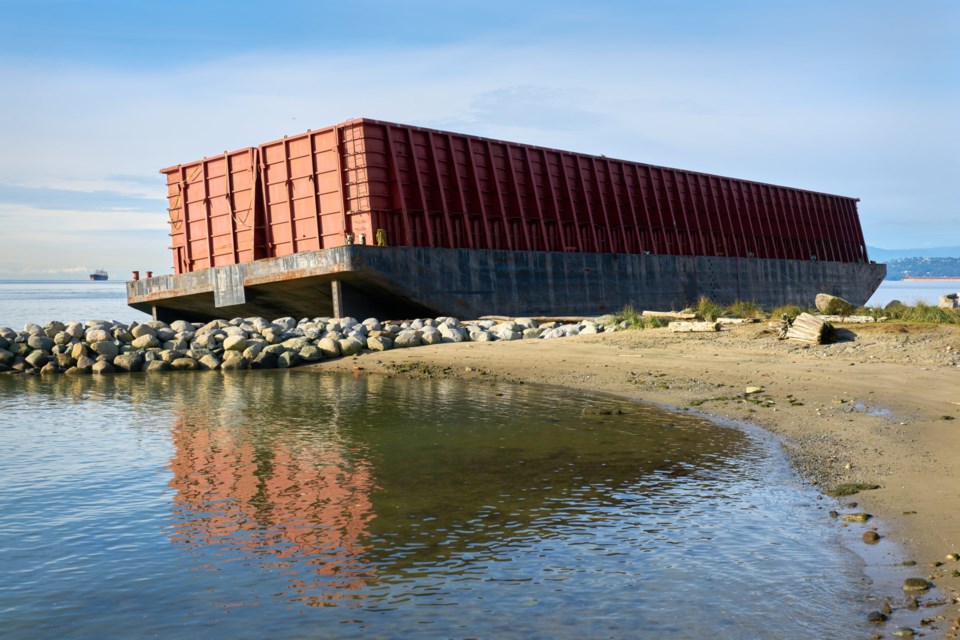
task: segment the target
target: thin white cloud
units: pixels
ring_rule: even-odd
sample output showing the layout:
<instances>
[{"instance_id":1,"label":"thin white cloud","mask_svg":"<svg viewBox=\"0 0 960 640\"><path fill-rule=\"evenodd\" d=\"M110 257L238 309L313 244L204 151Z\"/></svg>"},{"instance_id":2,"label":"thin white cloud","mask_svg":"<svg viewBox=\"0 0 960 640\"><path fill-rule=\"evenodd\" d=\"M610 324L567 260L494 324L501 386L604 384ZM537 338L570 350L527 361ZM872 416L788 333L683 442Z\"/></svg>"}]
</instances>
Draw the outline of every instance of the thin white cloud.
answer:
<instances>
[{"instance_id":1,"label":"thin white cloud","mask_svg":"<svg viewBox=\"0 0 960 640\"><path fill-rule=\"evenodd\" d=\"M955 91L930 97L890 96L881 85L850 86L863 58L832 65L832 52L773 50L766 57L745 49L689 50L635 43L535 46L475 43L392 52L242 56L171 69L131 72L92 67L0 65L0 79L9 95L0 105L0 136L8 150L0 156L0 183L83 192L104 191L158 200L157 216L122 216L114 209L80 223L72 211L26 211L57 230L165 229L165 182L158 169L361 116L435 126L544 145L779 183L862 197L861 211L867 231L882 233L887 222L922 211L931 215L934 225L955 222L956 200L942 181L960 170L955 150L960 134L954 112ZM141 178L135 181L116 178L117 173ZM26 239L31 227L12 233ZM0 204L0 219L10 206Z\"/></svg>"}]
</instances>

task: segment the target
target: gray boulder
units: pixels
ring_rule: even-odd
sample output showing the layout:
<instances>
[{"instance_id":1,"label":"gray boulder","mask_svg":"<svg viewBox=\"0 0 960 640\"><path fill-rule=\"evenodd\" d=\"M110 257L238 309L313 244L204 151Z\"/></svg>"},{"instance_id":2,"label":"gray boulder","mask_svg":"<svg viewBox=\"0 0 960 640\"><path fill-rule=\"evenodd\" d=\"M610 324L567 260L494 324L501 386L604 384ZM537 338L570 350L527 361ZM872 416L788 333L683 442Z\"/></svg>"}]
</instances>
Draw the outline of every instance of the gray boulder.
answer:
<instances>
[{"instance_id":1,"label":"gray boulder","mask_svg":"<svg viewBox=\"0 0 960 640\"><path fill-rule=\"evenodd\" d=\"M51 360L50 355L41 350L34 350L27 355L24 359L31 367L37 368L41 368Z\"/></svg>"},{"instance_id":2,"label":"gray boulder","mask_svg":"<svg viewBox=\"0 0 960 640\"><path fill-rule=\"evenodd\" d=\"M171 370L178 371L190 371L197 370L198 366L196 361L192 358L186 357L182 357L174 360L170 363Z\"/></svg>"},{"instance_id":3,"label":"gray boulder","mask_svg":"<svg viewBox=\"0 0 960 640\"><path fill-rule=\"evenodd\" d=\"M31 335L27 340L27 345L32 349L50 352L55 344L53 339L44 335L42 336Z\"/></svg>"},{"instance_id":4,"label":"gray boulder","mask_svg":"<svg viewBox=\"0 0 960 640\"><path fill-rule=\"evenodd\" d=\"M155 334L147 333L137 337L132 341L131 346L135 349L143 349L156 348L160 346L157 336ZM142 324L137 326L143 326Z\"/></svg>"},{"instance_id":5,"label":"gray boulder","mask_svg":"<svg viewBox=\"0 0 960 640\"><path fill-rule=\"evenodd\" d=\"M393 342L390 338L380 335L382 336L369 337L366 341L366 348L372 351L385 351L393 348Z\"/></svg>"},{"instance_id":6,"label":"gray boulder","mask_svg":"<svg viewBox=\"0 0 960 640\"><path fill-rule=\"evenodd\" d=\"M246 339L241 335L228 335L223 341L222 346L225 351L234 351L242 353L247 349L249 345Z\"/></svg>"},{"instance_id":7,"label":"gray boulder","mask_svg":"<svg viewBox=\"0 0 960 640\"><path fill-rule=\"evenodd\" d=\"M240 355L240 356L227 359L223 361L220 367L220 371L227 371L244 370L249 368L250 362L246 357Z\"/></svg>"},{"instance_id":8,"label":"gray boulder","mask_svg":"<svg viewBox=\"0 0 960 640\"><path fill-rule=\"evenodd\" d=\"M194 326L190 323L186 321L181 320L177 320L169 324L170 329L178 333L182 332L187 331L193 332L195 330Z\"/></svg>"},{"instance_id":9,"label":"gray boulder","mask_svg":"<svg viewBox=\"0 0 960 640\"><path fill-rule=\"evenodd\" d=\"M111 363L105 360L98 360L92 365L91 369L91 373L96 374L110 374L115 373L115 369Z\"/></svg>"},{"instance_id":10,"label":"gray boulder","mask_svg":"<svg viewBox=\"0 0 960 640\"><path fill-rule=\"evenodd\" d=\"M147 324L138 324L133 326L130 330L131 335L136 339L146 335L157 337L157 329Z\"/></svg>"},{"instance_id":11,"label":"gray boulder","mask_svg":"<svg viewBox=\"0 0 960 640\"><path fill-rule=\"evenodd\" d=\"M57 321L50 321L45 325L43 330L45 335L50 338L53 338L56 334L64 331L66 327L64 323Z\"/></svg>"},{"instance_id":12,"label":"gray boulder","mask_svg":"<svg viewBox=\"0 0 960 640\"><path fill-rule=\"evenodd\" d=\"M72 338L79 339L83 339L85 332L85 328L83 324L78 322L69 322L65 328L65 332L69 334Z\"/></svg>"},{"instance_id":13,"label":"gray boulder","mask_svg":"<svg viewBox=\"0 0 960 640\"><path fill-rule=\"evenodd\" d=\"M315 345L307 345L298 352L300 359L305 362L316 362L324 358L322 353Z\"/></svg>"},{"instance_id":14,"label":"gray boulder","mask_svg":"<svg viewBox=\"0 0 960 640\"><path fill-rule=\"evenodd\" d=\"M162 360L152 360L154 361L147 362L143 368L143 371L148 373L169 371L171 364Z\"/></svg>"},{"instance_id":15,"label":"gray boulder","mask_svg":"<svg viewBox=\"0 0 960 640\"><path fill-rule=\"evenodd\" d=\"M221 360L216 355L210 354L205 354L197 360L198 368L202 370L217 370L221 365Z\"/></svg>"},{"instance_id":16,"label":"gray boulder","mask_svg":"<svg viewBox=\"0 0 960 640\"><path fill-rule=\"evenodd\" d=\"M394 340L394 348L405 348L421 346L421 332L413 329L406 329L397 334Z\"/></svg>"},{"instance_id":17,"label":"gray boulder","mask_svg":"<svg viewBox=\"0 0 960 640\"><path fill-rule=\"evenodd\" d=\"M329 337L324 337L318 341L316 345L317 347L325 357L340 357L340 349L339 342Z\"/></svg>"},{"instance_id":18,"label":"gray boulder","mask_svg":"<svg viewBox=\"0 0 960 640\"><path fill-rule=\"evenodd\" d=\"M76 359L76 363L75 368L84 373L91 373L93 368L97 361L90 357L86 355L82 355Z\"/></svg>"},{"instance_id":19,"label":"gray boulder","mask_svg":"<svg viewBox=\"0 0 960 640\"><path fill-rule=\"evenodd\" d=\"M262 352L250 362L250 369L271 369L276 368L277 360L277 354L266 352Z\"/></svg>"},{"instance_id":20,"label":"gray boulder","mask_svg":"<svg viewBox=\"0 0 960 640\"><path fill-rule=\"evenodd\" d=\"M101 328L91 328L86 331L84 338L85 341L90 344L97 342L110 341L113 337L111 333L105 329Z\"/></svg>"},{"instance_id":21,"label":"gray boulder","mask_svg":"<svg viewBox=\"0 0 960 640\"><path fill-rule=\"evenodd\" d=\"M847 316L852 314L855 308L853 304L839 297L824 293L819 293L815 299L815 307L822 313L826 315L836 315Z\"/></svg>"},{"instance_id":22,"label":"gray boulder","mask_svg":"<svg viewBox=\"0 0 960 640\"><path fill-rule=\"evenodd\" d=\"M88 351L88 346L82 342L78 342L71 346L70 355L73 360L76 361L82 356L87 355Z\"/></svg>"},{"instance_id":23,"label":"gray boulder","mask_svg":"<svg viewBox=\"0 0 960 640\"><path fill-rule=\"evenodd\" d=\"M437 328L433 326L425 326L422 330L421 343L425 345L441 344L443 341L443 336Z\"/></svg>"},{"instance_id":24,"label":"gray boulder","mask_svg":"<svg viewBox=\"0 0 960 640\"><path fill-rule=\"evenodd\" d=\"M340 352L342 356L349 356L360 352L364 346L364 342L362 342L358 339L351 336L342 339L338 341Z\"/></svg>"},{"instance_id":25,"label":"gray boulder","mask_svg":"<svg viewBox=\"0 0 960 640\"><path fill-rule=\"evenodd\" d=\"M300 359L298 353L291 351L285 351L277 357L277 361L276 364L277 368L288 368L297 366L300 362Z\"/></svg>"},{"instance_id":26,"label":"gray boulder","mask_svg":"<svg viewBox=\"0 0 960 640\"><path fill-rule=\"evenodd\" d=\"M109 358L113 358L119 354L119 348L117 344L109 340L100 341L94 342L89 345L91 350L99 355Z\"/></svg>"},{"instance_id":27,"label":"gray boulder","mask_svg":"<svg viewBox=\"0 0 960 640\"><path fill-rule=\"evenodd\" d=\"M467 341L469 338L469 334L463 327L444 322L437 325L437 330L441 336L444 343L457 343Z\"/></svg>"},{"instance_id":28,"label":"gray boulder","mask_svg":"<svg viewBox=\"0 0 960 640\"><path fill-rule=\"evenodd\" d=\"M113 361L113 365L118 371L129 372L133 372L140 371L142 367L143 361L142 357L138 354L134 353L127 353L116 356Z\"/></svg>"}]
</instances>

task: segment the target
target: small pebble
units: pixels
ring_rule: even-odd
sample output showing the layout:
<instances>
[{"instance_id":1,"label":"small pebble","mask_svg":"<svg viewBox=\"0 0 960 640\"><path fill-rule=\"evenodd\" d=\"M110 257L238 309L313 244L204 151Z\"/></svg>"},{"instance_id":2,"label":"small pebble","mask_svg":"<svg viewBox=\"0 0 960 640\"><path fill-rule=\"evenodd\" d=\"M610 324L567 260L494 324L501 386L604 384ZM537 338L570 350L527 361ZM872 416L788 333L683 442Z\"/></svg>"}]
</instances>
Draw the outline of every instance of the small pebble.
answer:
<instances>
[{"instance_id":1,"label":"small pebble","mask_svg":"<svg viewBox=\"0 0 960 640\"><path fill-rule=\"evenodd\" d=\"M921 591L929 589L931 585L926 579L918 577L912 577L906 579L903 584L903 591Z\"/></svg>"},{"instance_id":2,"label":"small pebble","mask_svg":"<svg viewBox=\"0 0 960 640\"><path fill-rule=\"evenodd\" d=\"M870 544L874 544L878 542L882 537L875 531L867 531L862 534L862 540L866 543Z\"/></svg>"},{"instance_id":3,"label":"small pebble","mask_svg":"<svg viewBox=\"0 0 960 640\"><path fill-rule=\"evenodd\" d=\"M885 614L879 611L873 611L868 614L867 618L869 622L878 623L884 622L889 618Z\"/></svg>"}]
</instances>

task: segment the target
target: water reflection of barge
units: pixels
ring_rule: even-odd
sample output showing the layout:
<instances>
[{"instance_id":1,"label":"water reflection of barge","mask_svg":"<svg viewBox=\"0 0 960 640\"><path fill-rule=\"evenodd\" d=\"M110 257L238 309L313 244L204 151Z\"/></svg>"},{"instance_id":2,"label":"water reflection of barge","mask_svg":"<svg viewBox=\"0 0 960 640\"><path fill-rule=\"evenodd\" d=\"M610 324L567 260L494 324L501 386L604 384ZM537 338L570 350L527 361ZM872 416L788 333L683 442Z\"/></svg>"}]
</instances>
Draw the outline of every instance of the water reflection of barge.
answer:
<instances>
[{"instance_id":1,"label":"water reflection of barge","mask_svg":"<svg viewBox=\"0 0 960 640\"><path fill-rule=\"evenodd\" d=\"M876 289L887 269L869 261L854 198L371 120L360 119L166 169L174 274L128 283L128 303L161 319L262 315L453 315L472 318L487 313L515 315L598 314L632 304L641 308L678 308L704 295L723 303L745 298L769 306L786 303L810 304L817 292L828 292L862 305Z\"/></svg>"}]
</instances>

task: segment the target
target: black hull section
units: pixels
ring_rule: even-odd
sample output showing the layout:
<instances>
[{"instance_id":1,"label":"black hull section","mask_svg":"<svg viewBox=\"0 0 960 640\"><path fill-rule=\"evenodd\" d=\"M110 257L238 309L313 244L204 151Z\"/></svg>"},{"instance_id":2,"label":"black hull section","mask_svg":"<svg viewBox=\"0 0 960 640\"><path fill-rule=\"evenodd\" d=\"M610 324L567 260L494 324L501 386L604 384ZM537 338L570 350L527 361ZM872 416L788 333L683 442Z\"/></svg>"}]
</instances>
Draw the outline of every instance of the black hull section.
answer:
<instances>
[{"instance_id":1,"label":"black hull section","mask_svg":"<svg viewBox=\"0 0 960 640\"><path fill-rule=\"evenodd\" d=\"M886 274L886 265L773 259L616 254L535 252L404 247L343 246L337 248L128 282L128 304L163 320L185 319L199 321L240 316L295 317L338 316L404 318L447 315L472 319L483 315L532 316L593 316L617 311L629 304L638 309L679 310L705 296L721 304L748 299L768 309L785 304L812 306L817 293L837 295L859 305L866 303Z\"/></svg>"}]
</instances>

